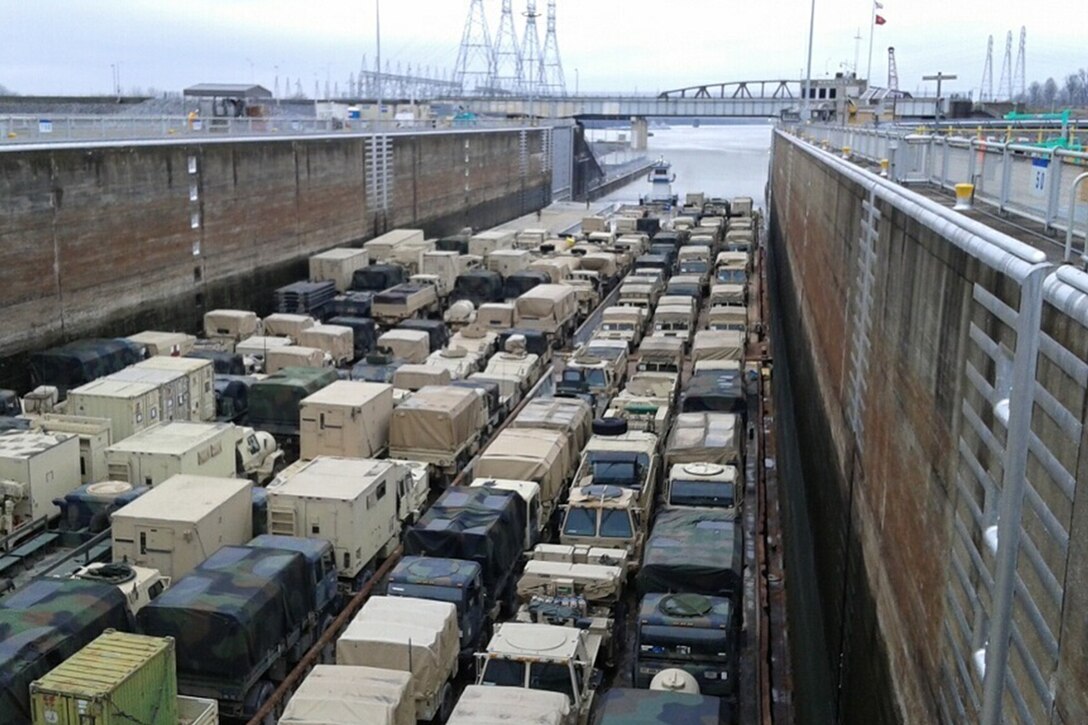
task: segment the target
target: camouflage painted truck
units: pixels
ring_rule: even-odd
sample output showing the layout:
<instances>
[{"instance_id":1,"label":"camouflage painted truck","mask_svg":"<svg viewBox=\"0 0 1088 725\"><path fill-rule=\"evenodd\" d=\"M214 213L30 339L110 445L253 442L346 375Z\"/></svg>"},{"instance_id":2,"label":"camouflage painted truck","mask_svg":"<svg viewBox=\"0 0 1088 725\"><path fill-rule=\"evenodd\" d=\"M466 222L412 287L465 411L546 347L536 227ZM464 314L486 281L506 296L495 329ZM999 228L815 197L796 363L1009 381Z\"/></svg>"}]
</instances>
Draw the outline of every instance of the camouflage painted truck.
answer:
<instances>
[{"instance_id":1,"label":"camouflage painted truck","mask_svg":"<svg viewBox=\"0 0 1088 725\"><path fill-rule=\"evenodd\" d=\"M679 722L688 725L717 725L721 722L732 722L731 718L721 711L721 704L718 698L684 692L622 688L612 688L601 697L597 711L596 725L674 725Z\"/></svg>"},{"instance_id":2,"label":"camouflage painted truck","mask_svg":"<svg viewBox=\"0 0 1088 725\"><path fill-rule=\"evenodd\" d=\"M54 665L67 659L108 629L133 631L133 623L124 594L114 585L75 579L38 579L0 600L0 722L12 725L30 725L32 718L29 689L31 682L44 676Z\"/></svg>"},{"instance_id":3,"label":"camouflage painted truck","mask_svg":"<svg viewBox=\"0 0 1088 725\"><path fill-rule=\"evenodd\" d=\"M319 539L261 535L244 546L224 546L189 574L174 582L173 586L138 612L137 621L141 633L175 639L178 688L182 694L219 700L219 711L225 717L251 719L275 691L275 684L299 660L331 623L338 605L337 572L330 543Z\"/></svg>"},{"instance_id":4,"label":"camouflage painted truck","mask_svg":"<svg viewBox=\"0 0 1088 725\"><path fill-rule=\"evenodd\" d=\"M249 414L246 422L252 427L272 434L291 460L298 457L300 430L300 407L303 400L339 379L336 370L329 368L286 368L251 385L248 394Z\"/></svg>"}]
</instances>

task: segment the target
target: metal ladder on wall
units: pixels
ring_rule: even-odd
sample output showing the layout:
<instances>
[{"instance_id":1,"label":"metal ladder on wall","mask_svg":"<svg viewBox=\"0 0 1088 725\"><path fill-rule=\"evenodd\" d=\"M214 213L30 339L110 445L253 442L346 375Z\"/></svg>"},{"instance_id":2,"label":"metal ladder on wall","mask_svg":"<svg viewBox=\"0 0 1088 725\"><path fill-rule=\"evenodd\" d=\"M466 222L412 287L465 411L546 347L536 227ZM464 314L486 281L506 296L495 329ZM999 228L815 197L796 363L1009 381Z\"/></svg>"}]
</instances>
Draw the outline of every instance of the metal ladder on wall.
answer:
<instances>
[{"instance_id":1,"label":"metal ladder on wall","mask_svg":"<svg viewBox=\"0 0 1088 725\"><path fill-rule=\"evenodd\" d=\"M384 228L385 218L390 206L390 201L393 185L393 140L386 134L375 134L367 137L366 150L367 154L366 165L366 190L369 210L376 219L381 218Z\"/></svg>"}]
</instances>

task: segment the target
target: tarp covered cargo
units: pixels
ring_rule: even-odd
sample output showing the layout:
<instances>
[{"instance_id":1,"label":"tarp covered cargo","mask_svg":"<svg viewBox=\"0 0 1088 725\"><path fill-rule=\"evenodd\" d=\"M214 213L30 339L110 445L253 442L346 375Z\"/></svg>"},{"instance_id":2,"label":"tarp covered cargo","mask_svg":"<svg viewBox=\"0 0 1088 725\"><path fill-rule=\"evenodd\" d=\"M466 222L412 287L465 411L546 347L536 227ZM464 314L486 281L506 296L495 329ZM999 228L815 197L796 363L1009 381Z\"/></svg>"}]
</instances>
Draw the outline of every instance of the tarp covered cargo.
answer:
<instances>
[{"instance_id":1,"label":"tarp covered cargo","mask_svg":"<svg viewBox=\"0 0 1088 725\"><path fill-rule=\"evenodd\" d=\"M34 386L47 385L56 386L62 399L67 395L67 391L118 371L143 359L144 346L125 339L89 339L76 341L57 347L30 354L30 379Z\"/></svg>"},{"instance_id":2,"label":"tarp covered cargo","mask_svg":"<svg viewBox=\"0 0 1088 725\"><path fill-rule=\"evenodd\" d=\"M350 360L354 357L354 330L349 326L329 325L320 324L309 328L301 332L299 338L300 345L319 349L330 355L334 361L343 362Z\"/></svg>"},{"instance_id":3,"label":"tarp covered cargo","mask_svg":"<svg viewBox=\"0 0 1088 725\"><path fill-rule=\"evenodd\" d=\"M539 428L563 431L569 436L572 451L581 451L592 432L592 419L593 413L588 403L582 400L566 398L537 398L527 403L511 424L511 428Z\"/></svg>"},{"instance_id":4,"label":"tarp covered cargo","mask_svg":"<svg viewBox=\"0 0 1088 725\"><path fill-rule=\"evenodd\" d=\"M517 687L470 685L464 690L446 725L509 725L513 723L520 725L561 725L567 722L571 706L569 698L563 693Z\"/></svg>"},{"instance_id":5,"label":"tarp covered cargo","mask_svg":"<svg viewBox=\"0 0 1088 725\"><path fill-rule=\"evenodd\" d=\"M390 432L390 448L405 451L432 451L452 454L470 441L477 432L477 425L484 415L482 398L471 390L449 386L428 386L421 389L394 409Z\"/></svg>"},{"instance_id":6,"label":"tarp covered cargo","mask_svg":"<svg viewBox=\"0 0 1088 725\"><path fill-rule=\"evenodd\" d=\"M287 368L298 367L321 368L325 366L325 352L317 348L297 346L288 346L286 347L272 348L268 349L265 355L265 372L271 374Z\"/></svg>"},{"instance_id":7,"label":"tarp covered cargo","mask_svg":"<svg viewBox=\"0 0 1088 725\"><path fill-rule=\"evenodd\" d=\"M110 628L122 631L132 631L134 627L124 594L116 586L77 579L38 579L0 601L0 722L6 724L31 723L29 686L32 681L41 677Z\"/></svg>"},{"instance_id":8,"label":"tarp covered cargo","mask_svg":"<svg viewBox=\"0 0 1088 725\"><path fill-rule=\"evenodd\" d=\"M358 725L363 723L377 725L414 725L416 721L416 709L410 693L411 674L404 671L372 667L341 665L316 665L291 696L279 721L279 725Z\"/></svg>"},{"instance_id":9,"label":"tarp covered cargo","mask_svg":"<svg viewBox=\"0 0 1088 725\"><path fill-rule=\"evenodd\" d=\"M626 580L627 565L621 566L541 560L532 560L527 563L517 586L518 595L524 601L536 594L545 595L553 593L557 584L564 582L572 582L577 592L589 602L615 602L621 594Z\"/></svg>"},{"instance_id":10,"label":"tarp covered cargo","mask_svg":"<svg viewBox=\"0 0 1088 725\"><path fill-rule=\"evenodd\" d=\"M462 348L469 352L483 356L488 355L494 351L498 341L498 334L482 328L476 323L463 328L451 336L448 344L450 348Z\"/></svg>"},{"instance_id":11,"label":"tarp covered cargo","mask_svg":"<svg viewBox=\"0 0 1088 725\"><path fill-rule=\"evenodd\" d=\"M481 354L475 351L456 346L452 344L448 347L434 352L428 357L426 365L432 368L442 369L448 372L450 380L460 380L466 378L473 372L478 371L480 366Z\"/></svg>"},{"instance_id":12,"label":"tarp covered cargo","mask_svg":"<svg viewBox=\"0 0 1088 725\"><path fill-rule=\"evenodd\" d=\"M685 413L713 412L718 413L743 413L745 409L745 394L743 384L743 373L739 370L722 370L718 371L701 371L689 380L681 395L680 412Z\"/></svg>"},{"instance_id":13,"label":"tarp covered cargo","mask_svg":"<svg viewBox=\"0 0 1088 725\"><path fill-rule=\"evenodd\" d=\"M217 309L204 314L204 331L206 338L225 337L240 340L258 334L260 330L260 322L255 312L250 311L227 309Z\"/></svg>"},{"instance_id":14,"label":"tarp covered cargo","mask_svg":"<svg viewBox=\"0 0 1088 725\"><path fill-rule=\"evenodd\" d=\"M640 363L651 363L662 364L675 363L683 358L684 342L681 338L658 336L654 335L643 339L640 344L639 350Z\"/></svg>"},{"instance_id":15,"label":"tarp covered cargo","mask_svg":"<svg viewBox=\"0 0 1088 725\"><path fill-rule=\"evenodd\" d=\"M743 553L742 530L733 513L714 509L680 509L664 511L658 515L644 550L643 564L637 576L638 589L641 594L653 592L681 592L731 597L738 596L741 590Z\"/></svg>"},{"instance_id":16,"label":"tarp covered cargo","mask_svg":"<svg viewBox=\"0 0 1088 725\"><path fill-rule=\"evenodd\" d=\"M311 317L306 315L287 313L274 313L264 318L263 323L264 335L271 336L287 337L299 344L303 344L300 340L300 336L303 331L314 326L317 322Z\"/></svg>"},{"instance_id":17,"label":"tarp covered cargo","mask_svg":"<svg viewBox=\"0 0 1088 725\"><path fill-rule=\"evenodd\" d=\"M694 363L704 359L713 360L739 360L743 359L745 352L746 334L737 331L725 330L701 330L695 335L691 351L691 358Z\"/></svg>"},{"instance_id":18,"label":"tarp covered cargo","mask_svg":"<svg viewBox=\"0 0 1088 725\"><path fill-rule=\"evenodd\" d=\"M614 277L617 273L617 267L615 255L608 253L590 253L582 256L581 261L581 268L587 270L598 272L603 277Z\"/></svg>"},{"instance_id":19,"label":"tarp covered cargo","mask_svg":"<svg viewBox=\"0 0 1088 725\"><path fill-rule=\"evenodd\" d=\"M731 413L711 413L697 412L677 414L666 444L666 464L702 462L724 464L737 464L741 459L743 437L739 417Z\"/></svg>"},{"instance_id":20,"label":"tarp covered cargo","mask_svg":"<svg viewBox=\"0 0 1088 725\"><path fill-rule=\"evenodd\" d=\"M405 364L398 368L393 375L393 387L404 390L418 390L427 386L444 386L451 382L451 375L448 369L428 364Z\"/></svg>"},{"instance_id":21,"label":"tarp covered cargo","mask_svg":"<svg viewBox=\"0 0 1088 725\"><path fill-rule=\"evenodd\" d=\"M525 523L522 513L524 509L516 493L488 488L457 487L446 490L417 523L407 530L404 536L405 555L430 556L476 561L481 567L486 588L494 595L497 583L512 572L523 550Z\"/></svg>"},{"instance_id":22,"label":"tarp covered cargo","mask_svg":"<svg viewBox=\"0 0 1088 725\"><path fill-rule=\"evenodd\" d=\"M534 481L540 485L542 500L548 502L556 500L562 493L568 474L573 469L572 458L577 453L571 450L567 435L561 431L532 428L507 428L499 434L477 460L474 471L476 477Z\"/></svg>"},{"instance_id":23,"label":"tarp covered cargo","mask_svg":"<svg viewBox=\"0 0 1088 725\"><path fill-rule=\"evenodd\" d=\"M183 692L185 678L240 680L258 667L269 651L285 641L291 632L302 625L312 606L313 589L304 555L286 550L228 546L220 549L191 573L174 582L170 588L139 611L137 618L141 632L155 636L174 636L180 688Z\"/></svg>"},{"instance_id":24,"label":"tarp covered cargo","mask_svg":"<svg viewBox=\"0 0 1088 725\"><path fill-rule=\"evenodd\" d=\"M709 301L712 306L717 305L745 305L747 288L741 284L721 283L712 286L710 293Z\"/></svg>"},{"instance_id":25,"label":"tarp covered cargo","mask_svg":"<svg viewBox=\"0 0 1088 725\"><path fill-rule=\"evenodd\" d=\"M732 305L717 305L711 307L707 316L707 323L710 329L747 329L747 310L744 306Z\"/></svg>"},{"instance_id":26,"label":"tarp covered cargo","mask_svg":"<svg viewBox=\"0 0 1088 725\"><path fill-rule=\"evenodd\" d=\"M723 268L745 270L749 268L750 263L749 254L742 252L731 252L727 251L718 253L715 262L715 266L719 268Z\"/></svg>"},{"instance_id":27,"label":"tarp covered cargo","mask_svg":"<svg viewBox=\"0 0 1088 725\"><path fill-rule=\"evenodd\" d=\"M412 598L376 596L370 598L350 623L337 641L336 658L338 665L352 665L395 669L412 673L410 688L414 700L425 700L433 696L455 669L460 649L460 642L456 607L451 603Z\"/></svg>"},{"instance_id":28,"label":"tarp covered cargo","mask_svg":"<svg viewBox=\"0 0 1088 725\"><path fill-rule=\"evenodd\" d=\"M256 382L248 390L248 424L275 433L298 431L299 421L299 407L302 400L338 380L337 371L331 368L287 368Z\"/></svg>"},{"instance_id":29,"label":"tarp covered cargo","mask_svg":"<svg viewBox=\"0 0 1088 725\"><path fill-rule=\"evenodd\" d=\"M596 725L673 725L679 723L686 725L717 725L719 721L720 702L718 698L704 695L662 690L650 690L627 688L612 688L604 694L599 706Z\"/></svg>"},{"instance_id":30,"label":"tarp covered cargo","mask_svg":"<svg viewBox=\"0 0 1088 725\"><path fill-rule=\"evenodd\" d=\"M423 364L430 353L430 338L427 332L419 330L412 330L394 329L386 332L379 337L376 343L377 348L388 348L392 353L394 357L403 360L408 363Z\"/></svg>"},{"instance_id":31,"label":"tarp covered cargo","mask_svg":"<svg viewBox=\"0 0 1088 725\"><path fill-rule=\"evenodd\" d=\"M575 289L567 285L549 284L541 284L526 292L516 299L515 306L518 314L522 321L528 320L553 320L562 322L574 316L577 311L577 295Z\"/></svg>"},{"instance_id":32,"label":"tarp covered cargo","mask_svg":"<svg viewBox=\"0 0 1088 725\"><path fill-rule=\"evenodd\" d=\"M149 356L185 356L192 350L196 340L195 336L184 333L147 330L133 335L129 335L126 339L137 344L145 347Z\"/></svg>"}]
</instances>

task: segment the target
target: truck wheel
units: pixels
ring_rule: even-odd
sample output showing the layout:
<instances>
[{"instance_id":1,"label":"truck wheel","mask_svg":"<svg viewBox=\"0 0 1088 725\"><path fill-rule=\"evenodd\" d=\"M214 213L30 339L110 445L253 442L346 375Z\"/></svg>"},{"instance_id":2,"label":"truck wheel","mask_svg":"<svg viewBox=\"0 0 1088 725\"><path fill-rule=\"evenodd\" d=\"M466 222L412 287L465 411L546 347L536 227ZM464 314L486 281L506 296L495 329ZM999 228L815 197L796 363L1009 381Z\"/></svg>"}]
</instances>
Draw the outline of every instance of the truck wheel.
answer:
<instances>
[{"instance_id":1,"label":"truck wheel","mask_svg":"<svg viewBox=\"0 0 1088 725\"><path fill-rule=\"evenodd\" d=\"M265 703L271 698L276 689L270 681L262 680L256 683L247 694L244 703L244 712L246 720L251 720L260 710ZM277 720L275 712L271 712L261 720L262 725L275 725Z\"/></svg>"},{"instance_id":2,"label":"truck wheel","mask_svg":"<svg viewBox=\"0 0 1088 725\"><path fill-rule=\"evenodd\" d=\"M322 648L319 657L319 664L335 664L335 641L331 641ZM331 627L334 620L332 615L326 615L323 619L316 636L319 638Z\"/></svg>"},{"instance_id":3,"label":"truck wheel","mask_svg":"<svg viewBox=\"0 0 1088 725\"><path fill-rule=\"evenodd\" d=\"M450 683L446 682L443 686L440 696L439 706L434 719L431 721L436 725L443 725L449 718L452 713L454 706L453 690Z\"/></svg>"}]
</instances>

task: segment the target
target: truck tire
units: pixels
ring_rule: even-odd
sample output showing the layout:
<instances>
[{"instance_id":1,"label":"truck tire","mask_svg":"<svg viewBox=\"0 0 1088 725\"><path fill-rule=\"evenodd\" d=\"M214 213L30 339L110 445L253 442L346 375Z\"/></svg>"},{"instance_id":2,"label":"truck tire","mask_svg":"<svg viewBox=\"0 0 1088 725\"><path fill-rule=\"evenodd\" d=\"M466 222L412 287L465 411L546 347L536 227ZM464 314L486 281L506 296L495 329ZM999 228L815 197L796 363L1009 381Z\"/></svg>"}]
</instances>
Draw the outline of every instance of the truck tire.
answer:
<instances>
[{"instance_id":1,"label":"truck tire","mask_svg":"<svg viewBox=\"0 0 1088 725\"><path fill-rule=\"evenodd\" d=\"M434 725L444 725L452 713L455 704L453 694L453 689L451 683L447 681L444 685L439 696L439 705L433 721Z\"/></svg>"},{"instance_id":2,"label":"truck tire","mask_svg":"<svg viewBox=\"0 0 1088 725\"><path fill-rule=\"evenodd\" d=\"M624 418L613 417L615 418L597 418L592 421L592 433L595 435L608 436L617 436L625 434L628 430L628 421Z\"/></svg>"},{"instance_id":3,"label":"truck tire","mask_svg":"<svg viewBox=\"0 0 1088 725\"><path fill-rule=\"evenodd\" d=\"M331 641L321 649L319 657L319 664L335 664L335 649L336 647L335 640ZM332 614L328 614L322 619L320 627L317 632L317 637L319 640L332 625L334 620Z\"/></svg>"},{"instance_id":4,"label":"truck tire","mask_svg":"<svg viewBox=\"0 0 1088 725\"><path fill-rule=\"evenodd\" d=\"M274 684L266 680L259 680L250 690L246 695L243 709L244 715L247 720L251 720L260 710L265 703L271 698L275 690ZM275 725L277 720L275 712L271 712L261 721L262 725Z\"/></svg>"}]
</instances>

